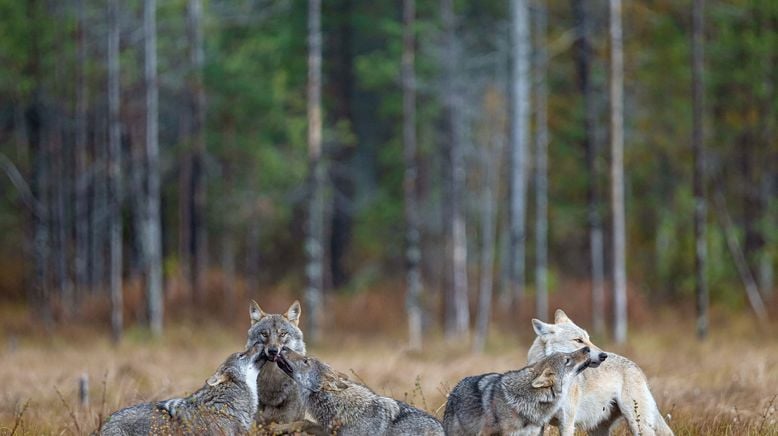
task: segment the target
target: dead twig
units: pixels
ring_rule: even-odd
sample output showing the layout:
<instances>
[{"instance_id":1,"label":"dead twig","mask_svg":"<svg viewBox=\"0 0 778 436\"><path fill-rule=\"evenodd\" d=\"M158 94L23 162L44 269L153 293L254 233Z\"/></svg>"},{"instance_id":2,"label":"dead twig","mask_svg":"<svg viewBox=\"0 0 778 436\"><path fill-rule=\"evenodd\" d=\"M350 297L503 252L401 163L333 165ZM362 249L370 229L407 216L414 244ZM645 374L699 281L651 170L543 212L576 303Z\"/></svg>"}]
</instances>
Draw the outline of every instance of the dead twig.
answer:
<instances>
[{"instance_id":1,"label":"dead twig","mask_svg":"<svg viewBox=\"0 0 778 436\"><path fill-rule=\"evenodd\" d=\"M20 425L23 419L23 416L29 406L30 400L28 399L22 406L19 412L16 414L13 428L12 428L10 433L9 436L13 436Z\"/></svg>"},{"instance_id":2,"label":"dead twig","mask_svg":"<svg viewBox=\"0 0 778 436\"><path fill-rule=\"evenodd\" d=\"M55 387L55 391L68 412L70 417L74 424L77 434L83 434L74 411L67 402L64 398L59 389Z\"/></svg>"}]
</instances>

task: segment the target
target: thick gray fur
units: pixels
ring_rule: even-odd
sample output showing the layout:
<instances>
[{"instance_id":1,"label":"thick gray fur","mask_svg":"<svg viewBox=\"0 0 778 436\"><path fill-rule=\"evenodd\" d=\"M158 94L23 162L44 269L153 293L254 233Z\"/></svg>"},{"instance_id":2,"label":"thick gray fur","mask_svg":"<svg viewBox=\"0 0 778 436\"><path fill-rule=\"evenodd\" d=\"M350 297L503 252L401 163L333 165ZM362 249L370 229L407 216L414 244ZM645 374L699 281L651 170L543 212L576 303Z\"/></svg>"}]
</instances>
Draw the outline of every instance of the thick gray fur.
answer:
<instances>
[{"instance_id":1,"label":"thick gray fur","mask_svg":"<svg viewBox=\"0 0 778 436\"><path fill-rule=\"evenodd\" d=\"M534 364L521 369L504 373L491 373L468 377L460 381L448 396L443 421L446 434L451 436L470 435L538 435L559 408L575 376L589 366L588 348L583 349L570 353L556 353Z\"/></svg>"},{"instance_id":2,"label":"thick gray fur","mask_svg":"<svg viewBox=\"0 0 778 436\"><path fill-rule=\"evenodd\" d=\"M335 434L343 436L360 435L428 435L440 436L444 435L443 427L437 419L423 411L400 401L379 395L365 386L350 380L344 375L335 371L320 360L300 354L286 349L276 363L303 388L304 397L308 410L321 425Z\"/></svg>"},{"instance_id":3,"label":"thick gray fur","mask_svg":"<svg viewBox=\"0 0 778 436\"><path fill-rule=\"evenodd\" d=\"M119 410L108 417L100 430L100 435L111 436L119 436L161 434L193 435L211 434L226 435L246 434L251 427L257 407L256 377L265 360L260 360L259 349L256 348L245 352L232 354L206 382L203 387L188 397L139 404Z\"/></svg>"},{"instance_id":4,"label":"thick gray fur","mask_svg":"<svg viewBox=\"0 0 778 436\"><path fill-rule=\"evenodd\" d=\"M248 331L247 348L258 344L262 349L262 353L268 360L273 361L282 348L286 347L302 354L306 354L306 347L302 331L298 327L301 311L300 303L296 300L284 314L269 314L264 312L256 302L252 301L250 307L251 326ZM305 416L305 406L301 396L300 387L275 365L264 365L260 371L256 384L263 387L259 392L259 403L256 418L257 423L261 425L268 425L272 423L290 423L303 420Z\"/></svg>"}]
</instances>

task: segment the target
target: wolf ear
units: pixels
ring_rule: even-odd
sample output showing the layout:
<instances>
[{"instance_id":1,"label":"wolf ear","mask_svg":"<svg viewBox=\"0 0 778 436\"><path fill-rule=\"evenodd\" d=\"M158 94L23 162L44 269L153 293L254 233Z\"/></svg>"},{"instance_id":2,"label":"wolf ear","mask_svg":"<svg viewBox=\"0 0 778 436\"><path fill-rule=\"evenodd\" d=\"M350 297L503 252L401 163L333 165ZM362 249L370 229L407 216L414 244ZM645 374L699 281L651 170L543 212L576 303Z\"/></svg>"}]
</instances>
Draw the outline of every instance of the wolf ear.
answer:
<instances>
[{"instance_id":1,"label":"wolf ear","mask_svg":"<svg viewBox=\"0 0 778 436\"><path fill-rule=\"evenodd\" d=\"M557 309L555 313L555 323L568 322L572 322L570 319L563 310L559 309Z\"/></svg>"},{"instance_id":2,"label":"wolf ear","mask_svg":"<svg viewBox=\"0 0 778 436\"><path fill-rule=\"evenodd\" d=\"M544 336L542 335L553 333L554 329L553 325L545 323L537 319L532 319L532 323L535 333L539 336Z\"/></svg>"},{"instance_id":3,"label":"wolf ear","mask_svg":"<svg viewBox=\"0 0 778 436\"><path fill-rule=\"evenodd\" d=\"M299 319L301 312L301 306L298 300L295 300L287 311L284 315L288 320L296 325L300 324L299 323Z\"/></svg>"},{"instance_id":4,"label":"wolf ear","mask_svg":"<svg viewBox=\"0 0 778 436\"><path fill-rule=\"evenodd\" d=\"M556 376L549 368L545 368L541 374L532 381L532 388L545 388L553 386L556 380Z\"/></svg>"},{"instance_id":5,"label":"wolf ear","mask_svg":"<svg viewBox=\"0 0 778 436\"><path fill-rule=\"evenodd\" d=\"M255 300L251 300L250 309L250 317L252 325L267 315L261 308Z\"/></svg>"},{"instance_id":6,"label":"wolf ear","mask_svg":"<svg viewBox=\"0 0 778 436\"><path fill-rule=\"evenodd\" d=\"M229 376L220 369L213 375L206 380L206 382L210 387L216 386L229 380Z\"/></svg>"}]
</instances>

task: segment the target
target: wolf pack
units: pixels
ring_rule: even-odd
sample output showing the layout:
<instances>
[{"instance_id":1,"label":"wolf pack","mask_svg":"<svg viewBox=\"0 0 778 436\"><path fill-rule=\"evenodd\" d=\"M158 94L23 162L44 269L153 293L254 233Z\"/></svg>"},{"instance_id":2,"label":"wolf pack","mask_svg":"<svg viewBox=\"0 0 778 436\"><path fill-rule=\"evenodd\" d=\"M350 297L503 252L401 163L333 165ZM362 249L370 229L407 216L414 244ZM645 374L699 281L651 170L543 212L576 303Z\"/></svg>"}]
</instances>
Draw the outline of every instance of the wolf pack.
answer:
<instances>
[{"instance_id":1,"label":"wolf pack","mask_svg":"<svg viewBox=\"0 0 778 436\"><path fill-rule=\"evenodd\" d=\"M542 435L550 426L556 426L562 436L573 436L577 428L593 435L608 435L618 421L624 420L633 435L673 435L650 392L646 377L638 365L623 356L603 351L592 343L587 332L576 324L561 310L556 310L554 324L532 319L532 326L536 337L528 352L527 366L503 373L494 372L464 377L448 394L442 421L428 413L404 402L380 395L361 382L352 380L321 360L307 355L303 333L299 327L301 308L296 300L284 314L265 313L254 300L250 306L250 325L245 349L228 357L206 381L203 387L188 396L138 404L114 412L101 425L97 432L102 435L184 434L189 435L289 434L384 435Z\"/></svg>"}]
</instances>

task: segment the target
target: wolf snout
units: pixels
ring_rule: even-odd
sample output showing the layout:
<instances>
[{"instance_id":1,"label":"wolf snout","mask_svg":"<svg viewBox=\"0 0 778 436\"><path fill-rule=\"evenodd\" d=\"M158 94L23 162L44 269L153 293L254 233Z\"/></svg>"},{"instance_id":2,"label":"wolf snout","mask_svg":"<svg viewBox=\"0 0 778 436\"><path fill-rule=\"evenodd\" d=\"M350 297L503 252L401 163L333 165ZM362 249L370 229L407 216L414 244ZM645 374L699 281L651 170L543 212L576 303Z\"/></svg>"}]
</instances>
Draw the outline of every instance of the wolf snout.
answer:
<instances>
[{"instance_id":1,"label":"wolf snout","mask_svg":"<svg viewBox=\"0 0 778 436\"><path fill-rule=\"evenodd\" d=\"M607 357L607 353L601 352L598 357L600 362L604 362L605 361Z\"/></svg>"},{"instance_id":2,"label":"wolf snout","mask_svg":"<svg viewBox=\"0 0 778 436\"><path fill-rule=\"evenodd\" d=\"M279 349L276 347L267 347L265 351L269 360L274 361L275 361L279 354Z\"/></svg>"},{"instance_id":3,"label":"wolf snout","mask_svg":"<svg viewBox=\"0 0 778 436\"><path fill-rule=\"evenodd\" d=\"M583 353L590 353L590 348L587 346L582 349Z\"/></svg>"}]
</instances>

